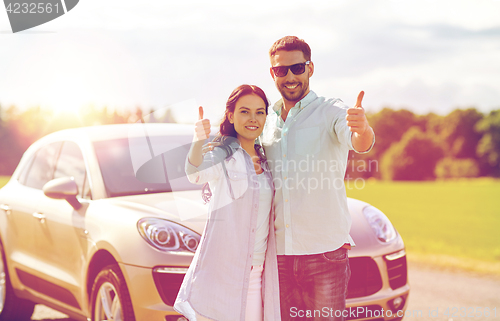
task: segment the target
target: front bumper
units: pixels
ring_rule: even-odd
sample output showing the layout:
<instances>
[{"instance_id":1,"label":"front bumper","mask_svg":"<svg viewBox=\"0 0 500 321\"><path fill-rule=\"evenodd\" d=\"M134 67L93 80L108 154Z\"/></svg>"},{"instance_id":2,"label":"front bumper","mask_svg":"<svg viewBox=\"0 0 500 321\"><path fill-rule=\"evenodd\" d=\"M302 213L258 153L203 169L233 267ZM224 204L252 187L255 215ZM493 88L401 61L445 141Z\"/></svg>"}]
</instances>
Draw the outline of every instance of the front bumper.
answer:
<instances>
[{"instance_id":1,"label":"front bumper","mask_svg":"<svg viewBox=\"0 0 500 321\"><path fill-rule=\"evenodd\" d=\"M363 275L362 281L363 285L372 284L364 289L356 288L356 293L361 294L366 293L357 297L348 297L346 304L346 320L396 320L403 316L408 304L408 297L410 288L405 274L402 284L399 278L393 278L403 273L393 273L398 271L406 273L406 256L399 257L391 261L387 259L388 255L371 258L359 258L364 260L369 259L373 263L367 265L365 261L360 261L366 269L357 271L358 275L354 274L350 277L359 278ZM122 264L121 265L129 290L137 320L160 321L183 320L180 316L172 307L187 269L183 267L164 267L148 268ZM373 264L372 269L379 270L375 273L368 271ZM399 302L397 309L393 302ZM354 266L350 268L354 273ZM349 261L354 261L354 258Z\"/></svg>"},{"instance_id":2,"label":"front bumper","mask_svg":"<svg viewBox=\"0 0 500 321\"><path fill-rule=\"evenodd\" d=\"M178 286L179 288L186 271L182 268L183 273L168 273L154 272L155 269L123 264L119 264L122 270L127 283L135 314L136 320L161 321L165 321L167 316L177 316L180 317L175 311L172 306L165 303L163 297L166 292L160 293L162 288L165 290L169 288L175 290L175 284L171 284L165 283L163 287L158 286L158 289L155 283L155 274L161 273L160 279L164 280L170 276L174 279L178 280ZM174 292L167 293L168 300L175 299L178 289ZM178 319L174 317L173 320ZM172 319L169 317L168 320Z\"/></svg>"},{"instance_id":3,"label":"front bumper","mask_svg":"<svg viewBox=\"0 0 500 321\"><path fill-rule=\"evenodd\" d=\"M402 319L408 305L408 299L410 288L408 282L407 273L406 252L402 250L391 254L371 258L367 257L355 258L350 259L350 263L358 258L366 269L364 270L351 266L352 274L350 284L355 284L357 276L361 280L364 287L351 287L357 294L365 293L365 295L353 296L348 291L348 298L346 301L346 308L350 311L345 320L383 320L385 321ZM356 276L356 272L361 275Z\"/></svg>"}]
</instances>

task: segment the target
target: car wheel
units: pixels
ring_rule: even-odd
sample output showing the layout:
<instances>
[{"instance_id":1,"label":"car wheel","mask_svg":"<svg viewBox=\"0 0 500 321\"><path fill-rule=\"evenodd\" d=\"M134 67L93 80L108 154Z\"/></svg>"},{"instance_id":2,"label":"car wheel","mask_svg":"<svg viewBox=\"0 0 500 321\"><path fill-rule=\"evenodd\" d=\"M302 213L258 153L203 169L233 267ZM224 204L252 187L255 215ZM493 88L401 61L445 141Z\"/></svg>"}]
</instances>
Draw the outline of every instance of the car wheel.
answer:
<instances>
[{"instance_id":1,"label":"car wheel","mask_svg":"<svg viewBox=\"0 0 500 321\"><path fill-rule=\"evenodd\" d=\"M33 302L16 297L11 284L9 276L2 244L0 242L0 256L1 254L0 263L0 321L25 321L31 320L31 316L33 313L35 305Z\"/></svg>"},{"instance_id":2,"label":"car wheel","mask_svg":"<svg viewBox=\"0 0 500 321\"><path fill-rule=\"evenodd\" d=\"M92 294L91 298L92 306L92 321L135 321L131 299L123 276L119 268L116 264L112 264L105 267L96 277L92 289Z\"/></svg>"}]
</instances>

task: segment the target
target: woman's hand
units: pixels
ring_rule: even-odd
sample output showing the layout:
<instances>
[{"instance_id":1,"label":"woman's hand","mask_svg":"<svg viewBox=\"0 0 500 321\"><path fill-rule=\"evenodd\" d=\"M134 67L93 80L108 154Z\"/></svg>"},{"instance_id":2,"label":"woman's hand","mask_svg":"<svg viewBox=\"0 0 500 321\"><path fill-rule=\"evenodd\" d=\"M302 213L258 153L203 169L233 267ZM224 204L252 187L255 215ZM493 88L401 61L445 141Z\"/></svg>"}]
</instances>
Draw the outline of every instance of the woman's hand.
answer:
<instances>
[{"instance_id":1,"label":"woman's hand","mask_svg":"<svg viewBox=\"0 0 500 321\"><path fill-rule=\"evenodd\" d=\"M211 141L213 142L208 142L208 143L202 146L202 153L205 154L208 152L213 151L215 147L221 146L223 144L220 142L215 142Z\"/></svg>"},{"instance_id":2,"label":"woman's hand","mask_svg":"<svg viewBox=\"0 0 500 321\"><path fill-rule=\"evenodd\" d=\"M195 124L195 132L194 141L201 141L207 139L209 136L211 131L211 127L210 120L208 119L204 119L203 116L203 108L201 105L199 108L199 119Z\"/></svg>"},{"instance_id":3,"label":"woman's hand","mask_svg":"<svg viewBox=\"0 0 500 321\"><path fill-rule=\"evenodd\" d=\"M195 124L195 132L192 144L188 155L188 159L190 163L196 167L200 166L203 161L203 157L202 148L204 140L208 138L211 130L211 127L209 119L203 119L203 107L199 106L199 120Z\"/></svg>"}]
</instances>

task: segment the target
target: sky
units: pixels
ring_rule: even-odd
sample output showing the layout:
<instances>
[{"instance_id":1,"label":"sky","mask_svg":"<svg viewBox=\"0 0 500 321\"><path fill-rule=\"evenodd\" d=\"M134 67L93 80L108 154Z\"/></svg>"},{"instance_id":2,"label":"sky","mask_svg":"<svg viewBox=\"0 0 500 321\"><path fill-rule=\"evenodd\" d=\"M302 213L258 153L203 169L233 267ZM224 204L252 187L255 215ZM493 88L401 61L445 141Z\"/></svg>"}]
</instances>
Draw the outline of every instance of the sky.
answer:
<instances>
[{"instance_id":1,"label":"sky","mask_svg":"<svg viewBox=\"0 0 500 321\"><path fill-rule=\"evenodd\" d=\"M227 98L233 89L243 83L254 84L263 88L272 104L280 98L269 72L270 62L267 52L275 40L287 35L294 35L305 40L311 47L315 71L309 86L320 96L340 98L349 105L353 105L360 90L366 91L363 105L367 111L376 112L384 107L396 109L405 108L419 114L431 112L444 115L457 108L475 107L485 113L500 107L500 0L415 0L244 1L96 0L81 0L75 8L59 18L34 28L13 34L5 10L0 10L0 105L4 108L13 105L23 108L40 106L57 110L74 111L91 105L121 110L141 107L147 112L156 109L158 113L170 108L179 122L192 123L197 119L199 105L204 106L206 117L221 119Z\"/></svg>"}]
</instances>

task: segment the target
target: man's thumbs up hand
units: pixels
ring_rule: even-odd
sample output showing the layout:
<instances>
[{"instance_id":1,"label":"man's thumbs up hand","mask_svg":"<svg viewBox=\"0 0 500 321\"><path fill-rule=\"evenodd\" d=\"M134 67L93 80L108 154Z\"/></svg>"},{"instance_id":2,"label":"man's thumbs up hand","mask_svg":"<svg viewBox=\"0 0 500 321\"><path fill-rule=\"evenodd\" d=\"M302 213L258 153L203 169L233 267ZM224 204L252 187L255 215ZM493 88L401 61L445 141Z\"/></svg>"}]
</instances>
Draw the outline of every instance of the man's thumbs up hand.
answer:
<instances>
[{"instance_id":1,"label":"man's thumbs up hand","mask_svg":"<svg viewBox=\"0 0 500 321\"><path fill-rule=\"evenodd\" d=\"M203 111L203 107L199 106L199 119L195 124L195 138L194 136L195 141L199 141L204 140L208 138L211 131L211 127L210 120L208 119L204 119L203 116L204 112Z\"/></svg>"},{"instance_id":2,"label":"man's thumbs up hand","mask_svg":"<svg viewBox=\"0 0 500 321\"><path fill-rule=\"evenodd\" d=\"M364 91L362 91L358 94L357 101L355 107L361 107L362 109L362 100L364 96Z\"/></svg>"},{"instance_id":3,"label":"man's thumbs up hand","mask_svg":"<svg viewBox=\"0 0 500 321\"><path fill-rule=\"evenodd\" d=\"M358 96L355 106L356 107L348 108L346 118L350 131L359 135L363 135L369 127L369 125L365 115L365 112L362 106L362 100L364 96L364 91L361 91Z\"/></svg>"}]
</instances>

